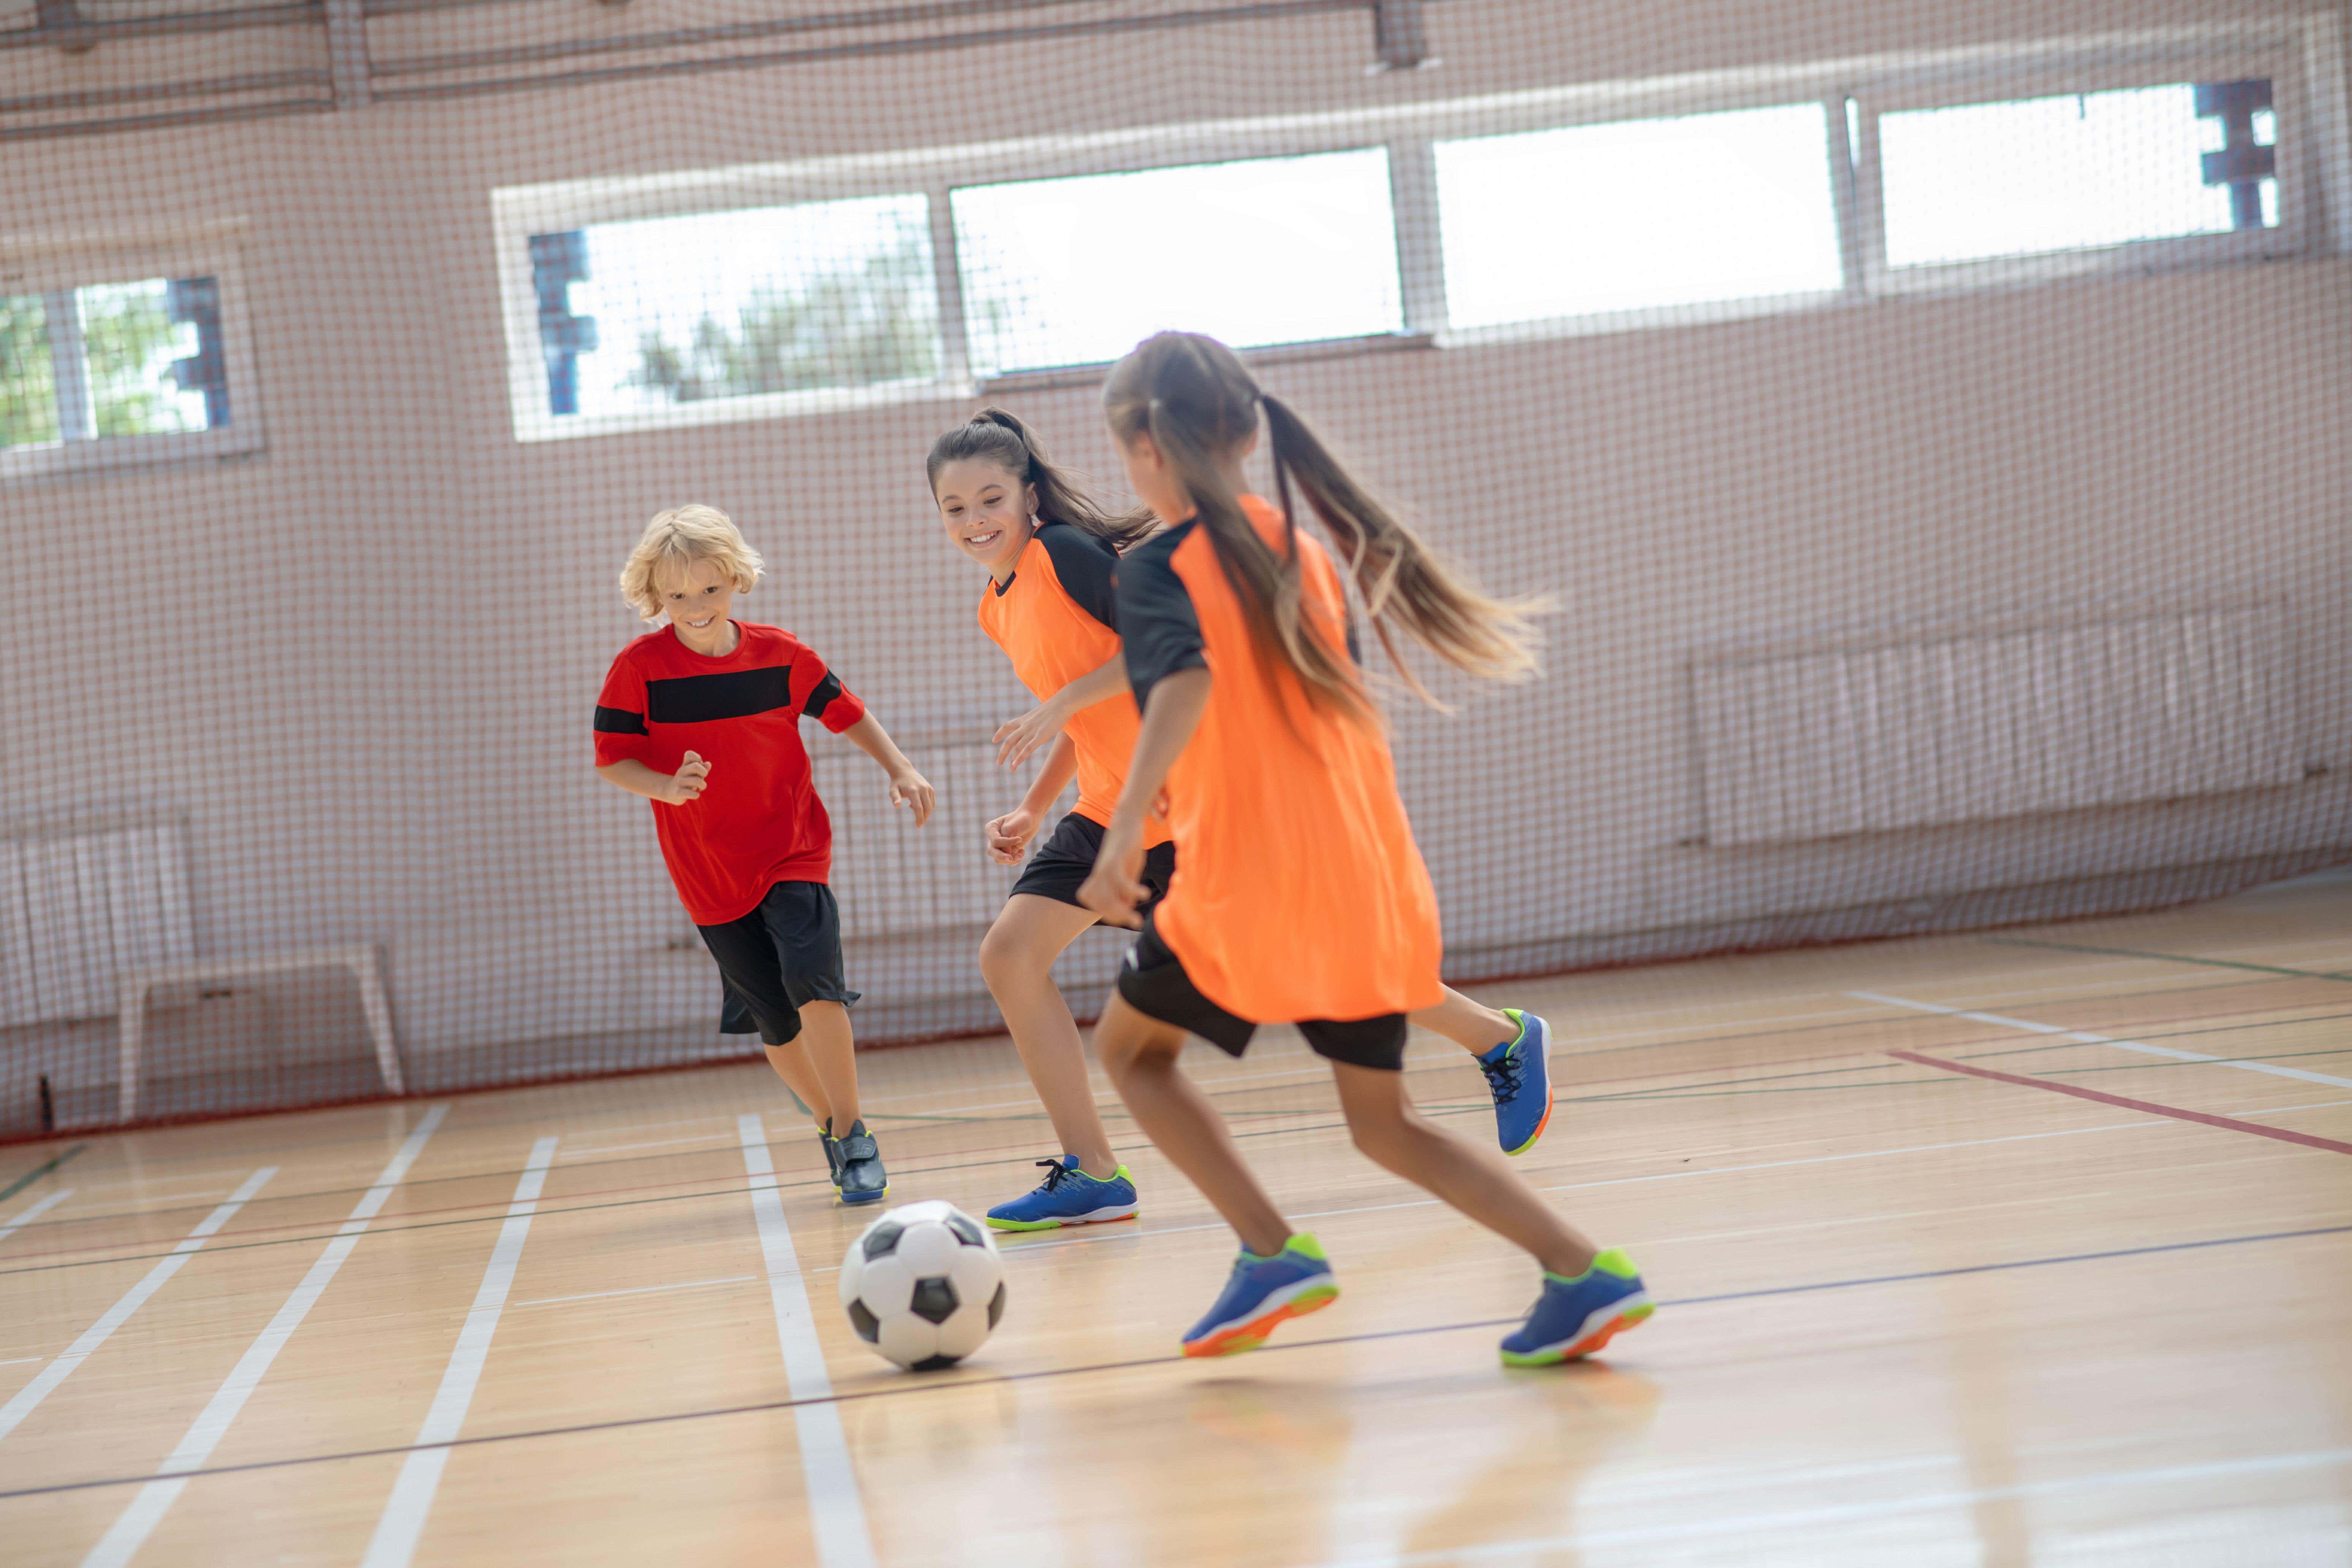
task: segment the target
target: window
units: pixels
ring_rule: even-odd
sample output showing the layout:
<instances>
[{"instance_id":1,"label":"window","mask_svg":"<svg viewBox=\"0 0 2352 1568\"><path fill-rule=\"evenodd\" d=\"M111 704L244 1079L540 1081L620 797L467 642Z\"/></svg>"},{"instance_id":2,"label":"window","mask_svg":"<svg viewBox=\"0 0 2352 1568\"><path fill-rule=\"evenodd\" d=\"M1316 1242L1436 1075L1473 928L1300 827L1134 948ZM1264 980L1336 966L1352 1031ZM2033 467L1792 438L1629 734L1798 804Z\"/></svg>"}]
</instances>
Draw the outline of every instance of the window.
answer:
<instances>
[{"instance_id":1,"label":"window","mask_svg":"<svg viewBox=\"0 0 2352 1568\"><path fill-rule=\"evenodd\" d=\"M978 186L954 190L952 203L972 371L976 375L1114 361L1154 331L1174 328L1208 332L1238 348L1391 333L1402 330L1402 306L1386 151L1374 149Z\"/></svg>"},{"instance_id":2,"label":"window","mask_svg":"<svg viewBox=\"0 0 2352 1568\"><path fill-rule=\"evenodd\" d=\"M527 247L544 377L543 408L550 418L635 415L688 405L931 382L942 369L927 201L919 195L884 196L615 222L528 237Z\"/></svg>"},{"instance_id":3,"label":"window","mask_svg":"<svg viewBox=\"0 0 2352 1568\"><path fill-rule=\"evenodd\" d=\"M1886 261L1893 268L2113 247L2142 241L2277 227L2279 194L2273 166L2276 129L2268 80L2196 85L2187 83L1885 113L1878 121Z\"/></svg>"},{"instance_id":4,"label":"window","mask_svg":"<svg viewBox=\"0 0 2352 1568\"><path fill-rule=\"evenodd\" d=\"M2329 162L2326 40L2299 21L2237 25L1833 59L1442 100L1381 97L1342 109L514 186L492 193L515 437L529 441L919 400L952 406L991 380L1102 365L1158 329L1206 331L1242 349L1438 346L1759 315L2070 274L2294 255L2318 233L2314 212L2352 209L2341 160ZM36 355L0 383L0 417L29 429L57 401ZM12 333L44 302L17 297L0 305ZM0 272L0 295L37 296Z\"/></svg>"},{"instance_id":5,"label":"window","mask_svg":"<svg viewBox=\"0 0 2352 1568\"><path fill-rule=\"evenodd\" d=\"M1457 330L1534 320L1839 289L1843 282L1824 109L1811 104L1601 124L1436 143L1435 153L1449 321Z\"/></svg>"},{"instance_id":6,"label":"window","mask_svg":"<svg viewBox=\"0 0 2352 1568\"><path fill-rule=\"evenodd\" d=\"M173 456L224 445L167 439L228 433L236 422L219 276L170 276L60 287L0 296L0 471L36 471L46 467Z\"/></svg>"}]
</instances>

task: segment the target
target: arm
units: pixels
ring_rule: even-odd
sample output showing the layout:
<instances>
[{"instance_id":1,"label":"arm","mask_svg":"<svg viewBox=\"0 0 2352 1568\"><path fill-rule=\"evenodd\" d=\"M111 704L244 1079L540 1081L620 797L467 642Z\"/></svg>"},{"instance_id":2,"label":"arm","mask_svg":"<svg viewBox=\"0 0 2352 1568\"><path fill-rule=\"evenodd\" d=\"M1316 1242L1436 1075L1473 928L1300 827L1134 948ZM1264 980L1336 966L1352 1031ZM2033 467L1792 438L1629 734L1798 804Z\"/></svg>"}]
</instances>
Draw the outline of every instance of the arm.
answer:
<instances>
[{"instance_id":1,"label":"arm","mask_svg":"<svg viewBox=\"0 0 2352 1568\"><path fill-rule=\"evenodd\" d=\"M1199 727L1212 690L1211 670L1197 666L1164 676L1150 688L1129 772L1093 870L1078 894L1080 903L1112 923L1134 924L1134 911L1149 895L1139 877L1144 855L1144 824L1150 805L1160 795L1169 773Z\"/></svg>"},{"instance_id":2,"label":"arm","mask_svg":"<svg viewBox=\"0 0 2352 1568\"><path fill-rule=\"evenodd\" d=\"M1125 691L1129 682L1123 651L1093 670L1072 680L1027 714L1002 724L992 738L999 746L999 766L1018 766L1055 735L1079 712Z\"/></svg>"},{"instance_id":3,"label":"arm","mask_svg":"<svg viewBox=\"0 0 2352 1568\"><path fill-rule=\"evenodd\" d=\"M596 773L605 780L628 792L664 804L684 805L701 795L711 764L689 750L676 775L662 773L633 757L597 766Z\"/></svg>"},{"instance_id":4,"label":"arm","mask_svg":"<svg viewBox=\"0 0 2352 1568\"><path fill-rule=\"evenodd\" d=\"M1017 864L1055 799L1076 774L1076 745L1067 735L1058 735L1045 763L1020 805L1012 812L991 821L986 827L989 853L999 864Z\"/></svg>"},{"instance_id":5,"label":"arm","mask_svg":"<svg viewBox=\"0 0 2352 1568\"><path fill-rule=\"evenodd\" d=\"M888 798L892 804L912 809L918 827L926 824L935 806L934 787L916 770L889 737L878 720L868 711L839 733L881 765L889 781Z\"/></svg>"}]
</instances>

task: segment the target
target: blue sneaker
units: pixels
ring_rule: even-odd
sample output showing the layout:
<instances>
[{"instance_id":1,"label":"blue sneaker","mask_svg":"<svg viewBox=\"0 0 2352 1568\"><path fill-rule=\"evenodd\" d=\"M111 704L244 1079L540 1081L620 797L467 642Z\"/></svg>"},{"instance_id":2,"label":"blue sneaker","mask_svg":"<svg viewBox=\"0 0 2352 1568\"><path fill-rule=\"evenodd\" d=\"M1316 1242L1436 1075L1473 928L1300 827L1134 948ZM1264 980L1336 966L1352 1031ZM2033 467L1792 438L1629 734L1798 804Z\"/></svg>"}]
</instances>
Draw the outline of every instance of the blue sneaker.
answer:
<instances>
[{"instance_id":1,"label":"blue sneaker","mask_svg":"<svg viewBox=\"0 0 2352 1568\"><path fill-rule=\"evenodd\" d=\"M1655 1310L1638 1273L1623 1252L1612 1248L1600 1253L1587 1272L1571 1279L1546 1272L1542 1293L1521 1327L1500 1342L1501 1360L1511 1366L1549 1366L1596 1353L1614 1337L1648 1319Z\"/></svg>"},{"instance_id":2,"label":"blue sneaker","mask_svg":"<svg viewBox=\"0 0 2352 1568\"><path fill-rule=\"evenodd\" d=\"M1109 1179L1097 1179L1083 1172L1077 1156L1066 1154L1059 1160L1035 1162L1048 1172L1040 1185L1027 1194L989 1209L985 1220L992 1228L1006 1231L1034 1231L1068 1226L1135 1219L1139 1211L1138 1196L1129 1170L1122 1163Z\"/></svg>"},{"instance_id":3,"label":"blue sneaker","mask_svg":"<svg viewBox=\"0 0 2352 1568\"><path fill-rule=\"evenodd\" d=\"M1292 1235L1280 1253L1263 1258L1243 1250L1223 1291L1205 1317L1183 1336L1182 1350L1186 1357L1217 1356L1257 1349L1280 1322L1321 1310L1339 1295L1335 1276L1318 1242L1309 1234Z\"/></svg>"},{"instance_id":4,"label":"blue sneaker","mask_svg":"<svg viewBox=\"0 0 2352 1568\"><path fill-rule=\"evenodd\" d=\"M1495 1105L1498 1142L1505 1154L1516 1156L1534 1146L1547 1127L1554 1101L1548 1067L1549 1028L1543 1017L1507 1007L1501 1011L1519 1026L1518 1037L1475 1058L1488 1080Z\"/></svg>"}]
</instances>

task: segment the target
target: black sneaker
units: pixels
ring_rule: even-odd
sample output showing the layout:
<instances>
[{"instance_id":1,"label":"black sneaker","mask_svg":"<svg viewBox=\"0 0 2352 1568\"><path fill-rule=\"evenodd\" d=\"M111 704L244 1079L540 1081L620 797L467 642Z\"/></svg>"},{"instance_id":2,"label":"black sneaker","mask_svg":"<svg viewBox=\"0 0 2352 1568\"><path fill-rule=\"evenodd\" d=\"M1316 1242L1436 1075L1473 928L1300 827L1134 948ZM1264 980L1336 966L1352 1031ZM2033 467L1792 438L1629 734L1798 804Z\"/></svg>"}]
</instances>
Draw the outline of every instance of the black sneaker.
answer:
<instances>
[{"instance_id":1,"label":"black sneaker","mask_svg":"<svg viewBox=\"0 0 2352 1568\"><path fill-rule=\"evenodd\" d=\"M840 1142L832 1136L828 1126L820 1126L818 1130L821 1144L827 1163L831 1182L837 1194L840 1190L844 1163Z\"/></svg>"},{"instance_id":2,"label":"black sneaker","mask_svg":"<svg viewBox=\"0 0 2352 1568\"><path fill-rule=\"evenodd\" d=\"M836 1192L842 1204L854 1205L880 1201L887 1193L887 1181L877 1142L861 1120L854 1123L847 1135L831 1145L838 1163L835 1178Z\"/></svg>"}]
</instances>

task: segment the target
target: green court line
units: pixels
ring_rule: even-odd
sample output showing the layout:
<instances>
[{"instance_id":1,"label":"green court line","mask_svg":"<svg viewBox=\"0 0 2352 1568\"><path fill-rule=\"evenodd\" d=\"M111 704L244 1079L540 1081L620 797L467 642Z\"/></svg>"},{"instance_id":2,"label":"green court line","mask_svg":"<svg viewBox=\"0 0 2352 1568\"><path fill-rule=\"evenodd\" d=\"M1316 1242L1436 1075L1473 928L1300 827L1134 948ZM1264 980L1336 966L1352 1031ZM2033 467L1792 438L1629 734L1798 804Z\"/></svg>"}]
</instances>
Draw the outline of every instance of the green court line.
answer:
<instances>
[{"instance_id":1,"label":"green court line","mask_svg":"<svg viewBox=\"0 0 2352 1568\"><path fill-rule=\"evenodd\" d=\"M87 1142L73 1145L21 1176L0 1191L0 1202L5 1202L44 1175L55 1171L88 1148Z\"/></svg>"},{"instance_id":2,"label":"green court line","mask_svg":"<svg viewBox=\"0 0 2352 1568\"><path fill-rule=\"evenodd\" d=\"M707 1191L540 1208L541 1216L743 1196L749 1189L740 1184L731 1184ZM380 1224L363 1235L370 1241L410 1232L500 1223L507 1217L498 1205L482 1205L493 1212L457 1218L425 1220L405 1225ZM59 1271L159 1258L169 1253L152 1253L0 1268L0 1277ZM306 1244L329 1239L335 1232L324 1231L246 1242L211 1243L202 1255L209 1258L225 1252ZM900 1171L898 1176L912 1176L1004 1165L1009 1162L1003 1155ZM1342 1119L1299 1127L1237 1131L1232 1135L1237 1140L1347 1129ZM779 1190L790 1194L828 1186L824 1176L778 1182ZM1116 1154L1151 1149L1152 1145L1145 1141L1113 1147ZM1460 1115L1467 1112L1448 1109L1424 1110L1432 1116ZM1930 1081L1958 1083L1966 1081L1956 1076L1940 1075ZM710 1179L740 1184L741 1176ZM1491 1105L1478 1105L1472 1110L1491 1110Z\"/></svg>"},{"instance_id":3,"label":"green court line","mask_svg":"<svg viewBox=\"0 0 2352 1568\"><path fill-rule=\"evenodd\" d=\"M2222 959L2088 945L2036 939L1990 937L1981 939L1993 944L2041 948L2224 968L2285 976L2352 983L2352 973L2333 973L2311 971Z\"/></svg>"}]
</instances>

